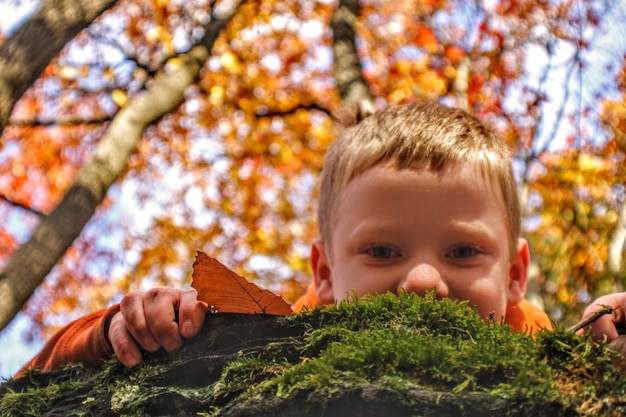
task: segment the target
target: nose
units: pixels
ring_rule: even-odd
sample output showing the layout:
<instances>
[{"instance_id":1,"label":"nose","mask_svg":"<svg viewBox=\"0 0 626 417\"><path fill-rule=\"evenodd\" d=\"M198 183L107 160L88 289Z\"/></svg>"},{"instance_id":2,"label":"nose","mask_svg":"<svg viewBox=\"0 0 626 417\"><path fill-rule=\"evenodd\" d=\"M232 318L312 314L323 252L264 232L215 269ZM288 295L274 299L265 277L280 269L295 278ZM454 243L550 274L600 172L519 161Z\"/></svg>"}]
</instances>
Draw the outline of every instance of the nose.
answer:
<instances>
[{"instance_id":1,"label":"nose","mask_svg":"<svg viewBox=\"0 0 626 417\"><path fill-rule=\"evenodd\" d=\"M422 263L413 267L407 274L404 280L400 284L399 289L403 289L407 292L416 293L421 296L427 295L425 294L435 290L437 298L444 298L449 296L449 289L445 281L436 266L426 263Z\"/></svg>"}]
</instances>

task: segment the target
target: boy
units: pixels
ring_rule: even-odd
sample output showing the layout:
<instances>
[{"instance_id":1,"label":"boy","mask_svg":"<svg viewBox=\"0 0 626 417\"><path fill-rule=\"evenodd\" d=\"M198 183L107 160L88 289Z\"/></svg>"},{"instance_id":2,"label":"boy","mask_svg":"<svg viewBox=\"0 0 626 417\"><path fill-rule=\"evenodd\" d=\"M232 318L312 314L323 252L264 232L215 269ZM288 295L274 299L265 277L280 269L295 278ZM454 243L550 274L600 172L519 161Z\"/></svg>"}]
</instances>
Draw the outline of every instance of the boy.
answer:
<instances>
[{"instance_id":1,"label":"boy","mask_svg":"<svg viewBox=\"0 0 626 417\"><path fill-rule=\"evenodd\" d=\"M304 297L295 304L294 309L320 304L331 304L354 294L408 291L421 294L435 290L437 296L469 301L485 320L505 321L515 330L532 332L552 326L547 315L524 299L530 257L527 242L520 238L520 211L508 150L480 121L464 112L432 103L413 103L387 108L345 130L329 151L322 174L318 219L320 239L312 244L311 260L314 282ZM180 347L182 339L195 336L203 325L207 304L197 300L195 291L159 288L144 293L129 293L119 305L83 318L61 330L26 367L55 368L69 362L98 363L115 353L123 364L132 368L142 361L139 345L151 353L162 348L170 352ZM174 306L179 308L179 326L174 321ZM625 298L615 294L613 301L620 302Z\"/></svg>"}]
</instances>

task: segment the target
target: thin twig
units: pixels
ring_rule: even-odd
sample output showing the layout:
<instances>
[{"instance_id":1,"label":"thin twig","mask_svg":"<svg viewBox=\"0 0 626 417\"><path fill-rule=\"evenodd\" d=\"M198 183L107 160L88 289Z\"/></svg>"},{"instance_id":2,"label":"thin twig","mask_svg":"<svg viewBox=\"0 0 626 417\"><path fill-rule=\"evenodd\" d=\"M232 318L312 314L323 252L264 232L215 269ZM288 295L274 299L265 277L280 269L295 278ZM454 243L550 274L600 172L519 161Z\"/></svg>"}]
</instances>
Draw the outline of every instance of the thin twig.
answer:
<instances>
[{"instance_id":1,"label":"thin twig","mask_svg":"<svg viewBox=\"0 0 626 417\"><path fill-rule=\"evenodd\" d=\"M601 309L595 312L588 317L580 321L573 326L568 329L575 332L576 332L595 322L601 317L608 314L612 314L616 309L611 306L603 305Z\"/></svg>"}]
</instances>

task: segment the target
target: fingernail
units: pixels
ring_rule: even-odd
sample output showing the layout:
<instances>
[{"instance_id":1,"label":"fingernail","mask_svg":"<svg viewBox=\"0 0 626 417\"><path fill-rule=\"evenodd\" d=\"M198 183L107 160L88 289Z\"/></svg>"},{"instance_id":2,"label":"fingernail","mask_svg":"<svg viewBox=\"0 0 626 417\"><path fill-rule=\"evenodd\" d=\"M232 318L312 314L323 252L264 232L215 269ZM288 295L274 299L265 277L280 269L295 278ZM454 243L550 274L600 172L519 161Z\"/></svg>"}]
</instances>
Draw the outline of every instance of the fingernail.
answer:
<instances>
[{"instance_id":1,"label":"fingernail","mask_svg":"<svg viewBox=\"0 0 626 417\"><path fill-rule=\"evenodd\" d=\"M192 334L194 329L193 326L193 325L190 320L188 320L184 322L181 329L181 332L183 336L188 336Z\"/></svg>"},{"instance_id":2,"label":"fingernail","mask_svg":"<svg viewBox=\"0 0 626 417\"><path fill-rule=\"evenodd\" d=\"M134 353L129 353L128 357L128 361L129 367L134 367L140 364L141 360L142 359L141 354L133 352Z\"/></svg>"},{"instance_id":3,"label":"fingernail","mask_svg":"<svg viewBox=\"0 0 626 417\"><path fill-rule=\"evenodd\" d=\"M172 352L173 352L180 348L181 344L181 341L179 340L175 341L172 341L163 346L166 351L171 353Z\"/></svg>"}]
</instances>

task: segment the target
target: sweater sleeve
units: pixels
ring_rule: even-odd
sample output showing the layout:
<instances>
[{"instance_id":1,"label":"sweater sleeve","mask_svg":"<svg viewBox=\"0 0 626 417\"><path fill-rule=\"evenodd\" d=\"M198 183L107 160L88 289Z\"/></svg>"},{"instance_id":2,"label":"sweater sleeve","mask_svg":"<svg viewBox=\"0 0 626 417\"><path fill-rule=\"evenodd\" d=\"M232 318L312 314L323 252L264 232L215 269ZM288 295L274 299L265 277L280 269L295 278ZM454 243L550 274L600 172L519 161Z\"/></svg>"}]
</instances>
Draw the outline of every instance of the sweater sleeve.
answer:
<instances>
[{"instance_id":1,"label":"sweater sleeve","mask_svg":"<svg viewBox=\"0 0 626 417\"><path fill-rule=\"evenodd\" d=\"M98 365L113 356L113 348L107 337L109 323L111 319L119 310L119 305L115 305L107 309L101 310L83 317L69 324L58 332L44 345L43 349L20 370L16 376L20 376L28 369L38 369L45 371L59 368L70 363L85 363Z\"/></svg>"}]
</instances>

